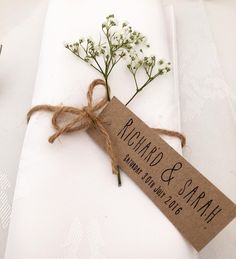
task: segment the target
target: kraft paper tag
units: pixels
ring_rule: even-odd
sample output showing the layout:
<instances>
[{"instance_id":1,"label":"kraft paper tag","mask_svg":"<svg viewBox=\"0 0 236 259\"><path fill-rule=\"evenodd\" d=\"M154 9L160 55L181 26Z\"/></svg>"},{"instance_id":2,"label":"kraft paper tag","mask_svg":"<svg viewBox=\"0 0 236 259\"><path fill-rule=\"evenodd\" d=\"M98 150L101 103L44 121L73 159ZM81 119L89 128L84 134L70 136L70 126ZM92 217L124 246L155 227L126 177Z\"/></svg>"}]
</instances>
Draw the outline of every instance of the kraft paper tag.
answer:
<instances>
[{"instance_id":1,"label":"kraft paper tag","mask_svg":"<svg viewBox=\"0 0 236 259\"><path fill-rule=\"evenodd\" d=\"M198 252L227 225L236 215L236 205L228 198L161 138L154 130L150 128L116 98L114 97L100 115L111 138L114 150L118 160L119 165L122 169L146 194L193 246ZM103 145L99 132L91 128L87 132L98 144Z\"/></svg>"}]
</instances>

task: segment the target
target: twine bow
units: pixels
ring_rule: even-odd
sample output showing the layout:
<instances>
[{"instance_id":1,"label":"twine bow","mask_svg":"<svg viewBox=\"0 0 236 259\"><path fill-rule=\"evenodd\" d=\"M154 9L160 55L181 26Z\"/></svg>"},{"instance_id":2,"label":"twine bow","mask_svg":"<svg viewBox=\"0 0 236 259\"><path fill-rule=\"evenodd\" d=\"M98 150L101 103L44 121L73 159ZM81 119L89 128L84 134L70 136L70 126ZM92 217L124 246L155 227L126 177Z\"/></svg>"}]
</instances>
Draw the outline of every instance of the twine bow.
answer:
<instances>
[{"instance_id":1,"label":"twine bow","mask_svg":"<svg viewBox=\"0 0 236 259\"><path fill-rule=\"evenodd\" d=\"M36 112L40 111L51 112L53 113L52 120L52 125L55 130L55 133L49 137L48 142L53 143L60 135L64 134L87 129L93 124L97 130L99 130L103 137L104 137L106 150L111 160L112 170L114 174L118 175L118 181L120 186L119 169L116 157L113 150L111 140L109 135L106 129L103 125L104 123L98 116L98 112L107 105L108 101L106 95L98 102L95 105L93 102L93 94L95 89L98 85L102 85L106 88L106 82L100 79L96 79L90 84L88 89L87 96L88 105L81 108L66 106L40 105L35 106L31 108L27 115L28 123L32 115ZM164 129L156 128L158 129L153 129L160 134L162 134L179 138L181 141L182 146L184 146L186 141L184 136L181 133ZM61 123L61 119L65 118L66 115L73 115L63 124Z\"/></svg>"}]
</instances>

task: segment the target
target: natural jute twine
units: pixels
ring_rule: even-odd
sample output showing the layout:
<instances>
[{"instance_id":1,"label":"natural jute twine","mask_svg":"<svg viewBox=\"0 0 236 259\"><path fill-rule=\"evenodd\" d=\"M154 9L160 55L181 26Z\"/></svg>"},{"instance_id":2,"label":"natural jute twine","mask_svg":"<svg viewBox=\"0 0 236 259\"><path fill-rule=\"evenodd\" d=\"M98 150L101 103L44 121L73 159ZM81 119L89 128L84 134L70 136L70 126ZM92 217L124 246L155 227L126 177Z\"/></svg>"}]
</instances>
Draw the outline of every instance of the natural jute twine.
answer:
<instances>
[{"instance_id":1,"label":"natural jute twine","mask_svg":"<svg viewBox=\"0 0 236 259\"><path fill-rule=\"evenodd\" d=\"M104 138L106 151L110 157L112 166L112 172L117 175L118 169L117 159L114 153L110 137L106 129L103 125L105 124L98 116L98 112L108 104L108 101L106 95L96 104L93 104L93 95L95 88L99 85L103 85L106 89L106 82L100 79L95 79L90 85L88 89L87 96L88 105L81 108L66 106L39 105L32 107L27 115L28 123L32 115L36 112L40 111L51 112L53 113L52 120L52 125L55 129L55 133L49 137L48 142L52 143L61 135L66 133L70 133L75 131L86 130L92 125L98 130ZM182 147L185 145L186 141L185 137L181 133L174 131L158 128L153 129L159 134L162 134L179 138L181 141ZM63 125L60 125L59 120L63 118L67 114L73 115L73 118L68 119Z\"/></svg>"}]
</instances>

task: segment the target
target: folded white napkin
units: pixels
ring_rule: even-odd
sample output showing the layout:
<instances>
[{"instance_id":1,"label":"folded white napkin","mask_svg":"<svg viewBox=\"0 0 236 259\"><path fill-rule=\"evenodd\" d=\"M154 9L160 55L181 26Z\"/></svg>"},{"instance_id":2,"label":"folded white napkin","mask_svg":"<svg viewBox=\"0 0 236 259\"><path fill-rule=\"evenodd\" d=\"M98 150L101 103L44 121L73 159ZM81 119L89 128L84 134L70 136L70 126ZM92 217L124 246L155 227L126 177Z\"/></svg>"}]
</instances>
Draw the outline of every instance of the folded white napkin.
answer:
<instances>
[{"instance_id":1,"label":"folded white napkin","mask_svg":"<svg viewBox=\"0 0 236 259\"><path fill-rule=\"evenodd\" d=\"M187 259L196 258L196 252L169 221L152 202L123 172L122 174L123 187L117 188L117 178L112 175L108 156L93 142L85 132L74 133L70 135L63 136L52 145L47 142L48 137L53 131L50 125L50 114L42 113L34 115L28 127L22 152L15 194L6 254L6 259L42 259L60 258L123 259L142 259L146 258L175 259ZM96 37L104 18L109 14L114 13L119 20L128 20L133 27L147 35L150 43L152 52L161 58L170 59L167 32L163 11L159 2L155 0L128 0L113 1L51 0L46 20L38 74L33 101L33 105L45 103L50 104L59 104L80 106L86 104L86 94L89 83L99 75L64 48L63 41L75 41L78 37L90 35ZM148 124L152 127L158 126L179 131L178 101L176 97L176 85L173 77L174 72L155 81L142 92L129 107ZM134 90L134 86L129 73L120 66L114 73L110 82L113 94L125 103ZM177 151L181 152L179 140L172 138L166 138L169 144L173 146Z\"/></svg>"}]
</instances>

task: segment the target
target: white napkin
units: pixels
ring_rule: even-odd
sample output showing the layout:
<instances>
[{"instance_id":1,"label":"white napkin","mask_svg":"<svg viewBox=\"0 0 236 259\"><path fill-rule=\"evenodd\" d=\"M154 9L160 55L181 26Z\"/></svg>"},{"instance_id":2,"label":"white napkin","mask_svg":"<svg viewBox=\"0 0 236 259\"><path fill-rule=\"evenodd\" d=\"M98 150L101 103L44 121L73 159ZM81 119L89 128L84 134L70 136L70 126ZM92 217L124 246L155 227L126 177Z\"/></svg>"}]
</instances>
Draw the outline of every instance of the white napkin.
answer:
<instances>
[{"instance_id":1,"label":"white napkin","mask_svg":"<svg viewBox=\"0 0 236 259\"><path fill-rule=\"evenodd\" d=\"M123 172L122 175L123 186L118 189L116 176L112 175L108 156L83 131L62 137L52 145L47 142L47 138L53 131L50 126L50 114L43 113L35 115L30 122L26 135L18 175L6 254L6 259L39 259L62 258L121 259L125 258L132 259L157 258L164 259L187 259L196 258L196 252L169 221L152 202ZM44 103L72 105L80 106L86 103L86 95L88 84L94 79L98 77L96 73L63 47L63 42L73 40L84 35L97 36L102 20L109 14L114 13L119 20L128 20L133 27L147 35L151 46L151 50L160 57L170 59L164 16L159 1L133 0L105 1L52 0L47 14L37 81L33 101L33 105ZM174 82L173 73L155 81L141 93L130 106L133 111L152 127L158 126L179 131L178 104ZM125 102L135 88L128 72L120 66L114 74L110 82L113 92L120 100ZM172 138L165 138L178 152L181 152L179 140Z\"/></svg>"}]
</instances>

